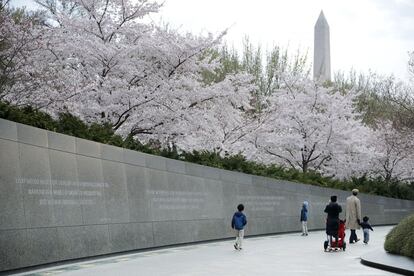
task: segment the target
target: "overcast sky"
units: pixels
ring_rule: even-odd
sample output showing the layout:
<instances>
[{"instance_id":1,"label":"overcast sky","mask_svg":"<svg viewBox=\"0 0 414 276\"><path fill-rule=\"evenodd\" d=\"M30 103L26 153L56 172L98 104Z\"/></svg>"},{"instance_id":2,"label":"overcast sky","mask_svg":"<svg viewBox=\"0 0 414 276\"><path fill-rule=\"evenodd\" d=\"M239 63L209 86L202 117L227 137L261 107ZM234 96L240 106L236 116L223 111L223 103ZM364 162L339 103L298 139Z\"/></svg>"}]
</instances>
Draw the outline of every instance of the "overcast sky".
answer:
<instances>
[{"instance_id":1,"label":"overcast sky","mask_svg":"<svg viewBox=\"0 0 414 276\"><path fill-rule=\"evenodd\" d=\"M365 72L369 69L384 74L393 74L400 78L408 79L407 67L408 51L414 51L414 0L264 0L204 0L166 0L161 13L165 21L180 27L184 30L190 30L194 32L207 31L217 32L227 27L231 27L226 39L238 49L246 33L254 42L260 42L265 49L276 45L287 46L294 51L299 48L303 51L308 50L311 58L313 58L313 33L314 25L322 8L330 26L331 44L331 66L334 71L341 70L347 71L351 68Z\"/></svg>"},{"instance_id":2,"label":"overcast sky","mask_svg":"<svg viewBox=\"0 0 414 276\"><path fill-rule=\"evenodd\" d=\"M287 46L294 52L299 48L302 52L309 51L309 57L313 59L313 33L314 25L322 9L330 26L331 46L331 67L333 71L347 71L352 68L358 71L366 72L370 69L381 74L393 74L399 78L407 80L408 76L407 69L408 51L414 51L414 0L253 0L164 0L164 5L159 15L151 15L154 21L159 22L161 17L163 21L184 31L190 31L197 34L208 32L218 33L226 28L230 27L226 40L240 50L244 35L248 35L254 43L260 42L264 50L269 49L274 45ZM19 4L31 2L30 0L11 0Z\"/></svg>"}]
</instances>

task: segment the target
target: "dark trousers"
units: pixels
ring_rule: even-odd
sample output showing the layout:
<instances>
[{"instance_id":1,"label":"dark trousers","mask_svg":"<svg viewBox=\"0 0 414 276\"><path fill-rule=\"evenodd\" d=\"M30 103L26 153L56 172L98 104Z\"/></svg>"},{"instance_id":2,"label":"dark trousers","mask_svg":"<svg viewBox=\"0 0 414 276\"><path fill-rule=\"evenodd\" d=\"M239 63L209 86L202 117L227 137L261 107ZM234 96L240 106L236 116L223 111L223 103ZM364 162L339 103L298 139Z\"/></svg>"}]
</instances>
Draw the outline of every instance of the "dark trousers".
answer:
<instances>
[{"instance_id":1,"label":"dark trousers","mask_svg":"<svg viewBox=\"0 0 414 276\"><path fill-rule=\"evenodd\" d=\"M349 243L353 243L358 241L357 234L356 236L356 231L355 229L351 229L351 235L350 233Z\"/></svg>"}]
</instances>

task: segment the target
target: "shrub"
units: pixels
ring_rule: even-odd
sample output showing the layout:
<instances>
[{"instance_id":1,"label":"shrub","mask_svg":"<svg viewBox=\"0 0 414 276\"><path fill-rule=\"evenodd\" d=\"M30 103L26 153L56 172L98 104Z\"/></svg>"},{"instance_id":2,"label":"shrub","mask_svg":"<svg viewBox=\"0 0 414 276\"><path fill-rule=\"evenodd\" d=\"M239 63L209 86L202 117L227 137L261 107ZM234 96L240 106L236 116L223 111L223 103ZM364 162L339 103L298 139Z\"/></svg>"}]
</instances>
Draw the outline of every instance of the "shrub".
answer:
<instances>
[{"instance_id":1,"label":"shrub","mask_svg":"<svg viewBox=\"0 0 414 276\"><path fill-rule=\"evenodd\" d=\"M36 110L29 106L18 108L20 107L13 106L3 102L0 102L0 118L2 118L16 122L36 127L53 131L58 127L58 123L49 115L43 112Z\"/></svg>"},{"instance_id":2,"label":"shrub","mask_svg":"<svg viewBox=\"0 0 414 276\"><path fill-rule=\"evenodd\" d=\"M390 253L407 256L407 257L414 258L414 214L405 218L387 234L386 239L384 245L385 250Z\"/></svg>"},{"instance_id":3,"label":"shrub","mask_svg":"<svg viewBox=\"0 0 414 276\"><path fill-rule=\"evenodd\" d=\"M88 139L90 138L88 131L88 127L83 121L76 117L68 113L60 113L58 119L59 124L55 131L57 132L77 137L79 138Z\"/></svg>"}]
</instances>

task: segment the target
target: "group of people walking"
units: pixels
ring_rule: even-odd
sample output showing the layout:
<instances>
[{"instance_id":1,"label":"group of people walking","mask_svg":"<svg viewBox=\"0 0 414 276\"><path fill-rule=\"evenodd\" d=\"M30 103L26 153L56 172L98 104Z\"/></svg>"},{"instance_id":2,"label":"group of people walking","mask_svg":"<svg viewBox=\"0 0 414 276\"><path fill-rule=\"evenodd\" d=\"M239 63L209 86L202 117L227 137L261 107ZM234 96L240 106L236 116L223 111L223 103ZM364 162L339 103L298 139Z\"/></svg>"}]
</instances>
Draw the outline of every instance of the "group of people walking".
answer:
<instances>
[{"instance_id":1,"label":"group of people walking","mask_svg":"<svg viewBox=\"0 0 414 276\"><path fill-rule=\"evenodd\" d=\"M358 242L360 239L357 237L356 230L362 227L364 236L363 241L366 245L369 241L369 230L373 230L369 223L369 219L366 215L361 219L361 204L359 199L357 196L359 192L358 189L353 189L351 196L347 197L346 202L346 213L345 223L346 228L350 229L351 233L349 239L350 244ZM339 215L342 211L342 207L337 202L337 195L330 196L330 203L325 207L324 212L327 213L326 226L326 232L329 244L332 246L333 242L338 242L338 233L340 222ZM244 235L244 228L247 223L247 219L244 213L244 205L240 203L237 207L237 212L234 213L231 224L232 228L236 231L236 241L233 247L237 250L242 250L242 243ZM302 236L308 236L308 231L307 225L308 217L308 202L304 201L301 208L300 217L302 228Z\"/></svg>"},{"instance_id":2,"label":"group of people walking","mask_svg":"<svg viewBox=\"0 0 414 276\"><path fill-rule=\"evenodd\" d=\"M369 218L365 215L362 219L361 210L361 204L359 198L357 197L358 193L358 189L353 189L351 196L347 197L346 202L346 209L345 224L346 228L350 229L350 233L349 242L351 244L358 242L360 240L357 236L356 231L358 229L363 228L364 238L363 242L366 244L369 242L369 230L373 230L369 223ZM337 203L337 196L333 195L330 199L330 203L326 206L324 212L327 213L326 232L328 237L328 241L332 244L333 239L338 240L338 230L340 223L339 215L342 211L342 207Z\"/></svg>"}]
</instances>

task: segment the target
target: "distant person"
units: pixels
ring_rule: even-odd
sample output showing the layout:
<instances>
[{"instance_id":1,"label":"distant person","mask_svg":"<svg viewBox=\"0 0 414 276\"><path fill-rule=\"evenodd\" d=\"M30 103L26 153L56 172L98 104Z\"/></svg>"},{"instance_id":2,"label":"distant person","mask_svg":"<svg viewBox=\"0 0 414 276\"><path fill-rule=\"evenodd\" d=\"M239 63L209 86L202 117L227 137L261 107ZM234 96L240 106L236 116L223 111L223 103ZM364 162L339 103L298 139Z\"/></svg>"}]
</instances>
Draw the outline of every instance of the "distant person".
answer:
<instances>
[{"instance_id":1,"label":"distant person","mask_svg":"<svg viewBox=\"0 0 414 276\"><path fill-rule=\"evenodd\" d=\"M352 195L347 198L346 201L346 227L350 229L351 233L350 235L349 242L351 244L355 242L358 242L359 240L356 233L356 229L360 229L361 215L361 204L359 199L357 195L359 191L358 189L353 189L352 191Z\"/></svg>"},{"instance_id":2,"label":"distant person","mask_svg":"<svg viewBox=\"0 0 414 276\"><path fill-rule=\"evenodd\" d=\"M240 204L236 207L238 211L234 213L231 224L231 226L236 232L236 240L234 246L235 250L240 250L242 249L242 245L244 234L244 227L247 223L247 221L246 217L243 212L244 210L244 204Z\"/></svg>"},{"instance_id":3,"label":"distant person","mask_svg":"<svg viewBox=\"0 0 414 276\"><path fill-rule=\"evenodd\" d=\"M335 238L336 243L338 240L339 219L339 215L342 211L342 207L337 203L337 197L338 196L334 195L330 197L330 202L325 208L324 212L327 213L326 228L326 233L328 237L328 241L331 247L332 247L332 238Z\"/></svg>"},{"instance_id":4,"label":"distant person","mask_svg":"<svg viewBox=\"0 0 414 276\"><path fill-rule=\"evenodd\" d=\"M302 205L300 216L300 220L302 225L302 236L307 236L308 234L307 224L308 216L308 202L306 201L304 201Z\"/></svg>"},{"instance_id":5,"label":"distant person","mask_svg":"<svg viewBox=\"0 0 414 276\"><path fill-rule=\"evenodd\" d=\"M361 226L363 230L364 240L363 239L364 244L368 244L369 240L369 230L372 230L373 232L373 229L368 221L369 221L369 217L365 216L363 218L363 222L361 222L360 226Z\"/></svg>"}]
</instances>

